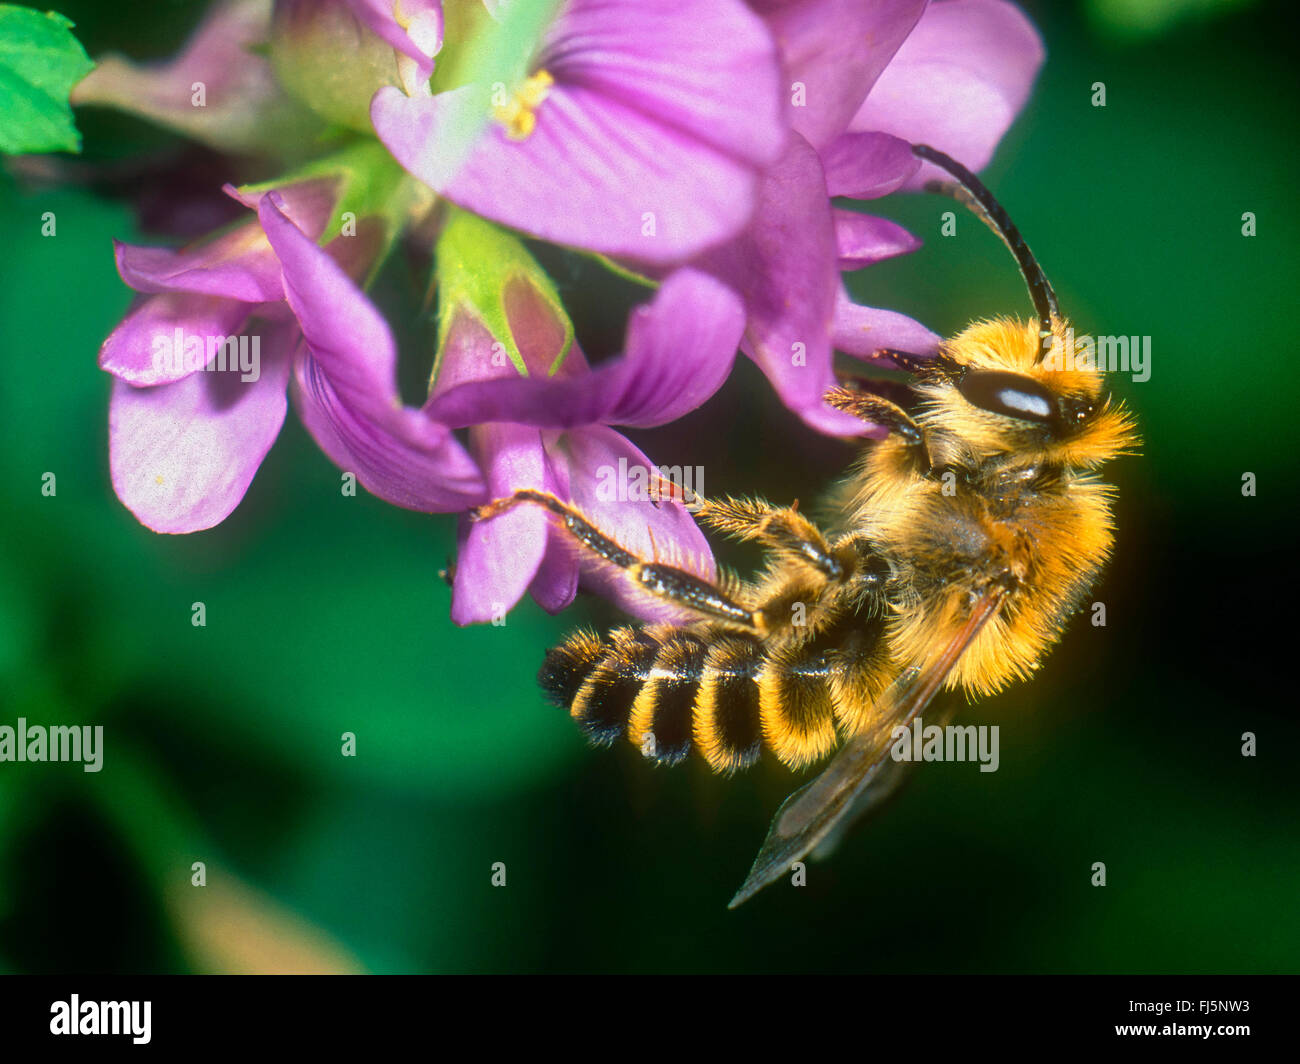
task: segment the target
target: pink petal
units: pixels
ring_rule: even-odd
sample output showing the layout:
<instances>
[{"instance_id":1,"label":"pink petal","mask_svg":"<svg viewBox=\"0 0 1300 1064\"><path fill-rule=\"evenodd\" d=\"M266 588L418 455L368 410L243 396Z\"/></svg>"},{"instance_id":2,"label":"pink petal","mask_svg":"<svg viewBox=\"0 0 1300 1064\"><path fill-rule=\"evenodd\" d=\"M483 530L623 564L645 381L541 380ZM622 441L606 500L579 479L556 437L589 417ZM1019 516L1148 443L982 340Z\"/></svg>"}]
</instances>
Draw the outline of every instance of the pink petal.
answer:
<instances>
[{"instance_id":1,"label":"pink petal","mask_svg":"<svg viewBox=\"0 0 1300 1064\"><path fill-rule=\"evenodd\" d=\"M294 377L294 396L300 416L326 454L372 493L401 507L428 512L457 510L482 500L483 485L476 466L447 428L430 419L423 411L402 406L396 384L396 351L387 323L338 263L297 228L283 213L278 195L263 197L258 214L281 265L285 294L300 326L311 355L298 359Z\"/></svg>"},{"instance_id":2,"label":"pink petal","mask_svg":"<svg viewBox=\"0 0 1300 1064\"><path fill-rule=\"evenodd\" d=\"M914 320L901 313L854 304L842 289L837 298L833 334L834 347L841 352L866 360L871 360L877 350L890 349L922 355L937 354L942 338Z\"/></svg>"},{"instance_id":3,"label":"pink petal","mask_svg":"<svg viewBox=\"0 0 1300 1064\"><path fill-rule=\"evenodd\" d=\"M912 152L910 143L887 134L852 132L842 135L820 152L829 194L858 199L873 199L892 193L904 185L919 169L920 161Z\"/></svg>"},{"instance_id":4,"label":"pink petal","mask_svg":"<svg viewBox=\"0 0 1300 1064\"><path fill-rule=\"evenodd\" d=\"M778 45L786 77L787 117L793 128L815 147L822 148L847 128L850 120L925 9L925 0L753 0L752 6L765 17ZM803 106L794 104L795 85L803 85Z\"/></svg>"},{"instance_id":5,"label":"pink petal","mask_svg":"<svg viewBox=\"0 0 1300 1064\"><path fill-rule=\"evenodd\" d=\"M140 292L194 292L250 303L278 301L283 298L278 265L259 225L251 222L197 248L177 250L135 246L113 241L119 273L128 285Z\"/></svg>"},{"instance_id":6,"label":"pink petal","mask_svg":"<svg viewBox=\"0 0 1300 1064\"><path fill-rule=\"evenodd\" d=\"M305 353L296 360L292 382L292 393L298 415L324 453L343 471L355 473L359 483L371 494L402 508L429 513L455 512L485 500L482 476L477 466L449 430L414 408L392 406L378 418L375 411L357 403L355 394L343 391L348 385L336 385L336 379L313 354Z\"/></svg>"},{"instance_id":7,"label":"pink petal","mask_svg":"<svg viewBox=\"0 0 1300 1064\"><path fill-rule=\"evenodd\" d=\"M548 613L557 614L574 602L579 585L580 569L576 553L571 544L562 541L562 533L552 528L549 532L550 540L541 565L529 587L529 592L535 601Z\"/></svg>"},{"instance_id":8,"label":"pink petal","mask_svg":"<svg viewBox=\"0 0 1300 1064\"><path fill-rule=\"evenodd\" d=\"M921 246L921 241L899 225L887 219L843 209L833 209L833 215L840 270L845 271L855 270L892 257L912 252Z\"/></svg>"},{"instance_id":9,"label":"pink petal","mask_svg":"<svg viewBox=\"0 0 1300 1064\"><path fill-rule=\"evenodd\" d=\"M491 519L471 524L456 561L451 617L455 624L484 623L504 616L522 597L537 574L547 550L550 528L546 512L533 505L522 505ZM487 475L487 494L491 499L503 498L523 488L551 491L540 431L515 425L484 425L473 430L473 444Z\"/></svg>"},{"instance_id":10,"label":"pink petal","mask_svg":"<svg viewBox=\"0 0 1300 1064\"><path fill-rule=\"evenodd\" d=\"M336 177L316 178L285 184L272 190L278 195L282 212L301 230L314 239L320 239L335 208L339 194L340 179ZM222 186L224 193L255 212L268 190L243 190L228 183Z\"/></svg>"},{"instance_id":11,"label":"pink petal","mask_svg":"<svg viewBox=\"0 0 1300 1064\"><path fill-rule=\"evenodd\" d=\"M650 304L638 307L630 314L625 355L611 369L610 390L614 401L606 420L610 423L647 428L668 423L699 407L719 389L729 375L745 326L744 305L731 289L710 276L692 269L680 269L667 278Z\"/></svg>"},{"instance_id":12,"label":"pink petal","mask_svg":"<svg viewBox=\"0 0 1300 1064\"><path fill-rule=\"evenodd\" d=\"M496 123L489 126L455 175L446 171L447 156L439 151L439 130L457 125L453 110L473 104L472 90L462 89L429 97L408 97L390 86L376 93L371 116L379 136L400 163L421 180L466 209L547 241L580 247L639 262L662 263L677 262L733 234L749 219L757 180L753 167L682 136L592 89L557 85L541 109L536 129L525 141L510 140Z\"/></svg>"},{"instance_id":13,"label":"pink petal","mask_svg":"<svg viewBox=\"0 0 1300 1064\"><path fill-rule=\"evenodd\" d=\"M99 356L99 366L122 381L141 387L166 384L186 378L196 368L188 357L176 357L177 347L183 353L191 338L195 338L202 344L206 359L208 338L222 338L235 335L243 326L253 308L250 304L219 297L179 292L149 296L140 301L102 344Z\"/></svg>"},{"instance_id":14,"label":"pink petal","mask_svg":"<svg viewBox=\"0 0 1300 1064\"><path fill-rule=\"evenodd\" d=\"M1000 139L1023 106L1046 54L1041 37L1020 8L1003 0L935 0L852 120L851 129L887 132L914 143L926 143L949 154L975 172L988 164ZM928 163L909 182L909 187L918 188L928 180L947 176Z\"/></svg>"},{"instance_id":15,"label":"pink petal","mask_svg":"<svg viewBox=\"0 0 1300 1064\"><path fill-rule=\"evenodd\" d=\"M259 218L280 263L286 298L299 322L308 345L337 394L349 407L381 417L393 408L396 397L396 349L386 320L332 258L287 218L278 195L264 196L259 205Z\"/></svg>"},{"instance_id":16,"label":"pink petal","mask_svg":"<svg viewBox=\"0 0 1300 1064\"><path fill-rule=\"evenodd\" d=\"M766 172L754 224L738 239L706 257L707 268L744 297L748 320L744 349L764 371L786 404L816 429L833 434L860 435L862 422L824 404L822 396L834 385L829 331L840 282L834 228L818 155L804 140L793 134L784 158Z\"/></svg>"},{"instance_id":17,"label":"pink petal","mask_svg":"<svg viewBox=\"0 0 1300 1064\"><path fill-rule=\"evenodd\" d=\"M115 379L110 402L109 433L111 478L117 495L144 525L160 533L187 533L217 525L238 505L282 425L286 407L285 393L292 328L283 324L262 339L259 378L245 383L238 371L197 372L179 381L150 388L137 388Z\"/></svg>"},{"instance_id":18,"label":"pink petal","mask_svg":"<svg viewBox=\"0 0 1300 1064\"><path fill-rule=\"evenodd\" d=\"M579 584L580 569L577 552L569 538L552 523L548 531L548 542L545 555L529 590L535 601L549 613L557 613L571 604L575 599ZM547 457L546 468L547 481L553 494L562 499L570 498L571 487L567 467L554 458L559 432L543 431L542 438Z\"/></svg>"},{"instance_id":19,"label":"pink petal","mask_svg":"<svg viewBox=\"0 0 1300 1064\"><path fill-rule=\"evenodd\" d=\"M579 86L625 104L642 116L736 159L761 167L776 160L786 137L778 59L769 30L740 0L693 0L687 13L679 0L569 0L550 29L538 65L549 70L560 84Z\"/></svg>"},{"instance_id":20,"label":"pink petal","mask_svg":"<svg viewBox=\"0 0 1300 1064\"><path fill-rule=\"evenodd\" d=\"M597 423L621 424L645 427L667 423L700 406L723 384L731 368L744 326L744 309L738 297L724 284L694 269L681 269L668 276L651 304L636 308L630 316L626 354L589 371L547 377L498 372L496 379L472 381L443 388L442 366L429 413L453 428L493 421L509 421L543 427L568 428ZM475 326L453 322L444 362L454 372L465 359L459 353L465 337L473 335ZM477 326L480 350L489 338L483 326Z\"/></svg>"}]
</instances>

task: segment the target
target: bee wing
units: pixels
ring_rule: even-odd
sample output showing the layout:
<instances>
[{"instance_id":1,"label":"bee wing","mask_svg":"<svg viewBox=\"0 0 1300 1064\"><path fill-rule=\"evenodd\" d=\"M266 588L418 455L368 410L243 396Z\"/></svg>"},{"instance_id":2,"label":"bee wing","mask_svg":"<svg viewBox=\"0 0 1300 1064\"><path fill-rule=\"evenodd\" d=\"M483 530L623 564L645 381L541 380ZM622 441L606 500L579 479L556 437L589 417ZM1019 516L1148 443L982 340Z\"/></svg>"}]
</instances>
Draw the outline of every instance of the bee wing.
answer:
<instances>
[{"instance_id":1,"label":"bee wing","mask_svg":"<svg viewBox=\"0 0 1300 1064\"><path fill-rule=\"evenodd\" d=\"M830 858L851 828L875 814L894 796L911 777L917 762L896 760L891 757L884 760L874 776L861 788L841 817L811 851L812 859L818 861ZM954 718L959 702L952 692L947 692L948 697L938 699L925 709L927 725L946 726Z\"/></svg>"},{"instance_id":2,"label":"bee wing","mask_svg":"<svg viewBox=\"0 0 1300 1064\"><path fill-rule=\"evenodd\" d=\"M819 776L786 799L774 817L767 836L744 882L727 907L734 909L789 870L790 866L813 850L850 813L862 814L880 803L895 788L903 776L889 756L894 728L908 725L932 701L960 657L999 608L1006 592L998 588L978 598L966 622L930 665L907 669L882 697L876 718L870 728L849 741Z\"/></svg>"}]
</instances>

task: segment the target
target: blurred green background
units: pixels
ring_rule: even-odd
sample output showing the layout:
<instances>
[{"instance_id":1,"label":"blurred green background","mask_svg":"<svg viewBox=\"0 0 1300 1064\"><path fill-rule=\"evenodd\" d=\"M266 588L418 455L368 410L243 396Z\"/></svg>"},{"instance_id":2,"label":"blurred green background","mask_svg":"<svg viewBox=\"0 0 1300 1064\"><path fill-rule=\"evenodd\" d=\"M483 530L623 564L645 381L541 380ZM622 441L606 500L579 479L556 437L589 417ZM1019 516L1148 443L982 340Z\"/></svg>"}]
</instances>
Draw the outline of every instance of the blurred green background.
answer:
<instances>
[{"instance_id":1,"label":"blurred green background","mask_svg":"<svg viewBox=\"0 0 1300 1064\"><path fill-rule=\"evenodd\" d=\"M852 835L832 862L811 865L806 889L777 885L734 914L725 910L794 775L773 764L728 781L697 764L657 770L630 748L593 751L533 687L542 651L578 622L610 623L612 612L588 600L555 619L526 603L500 628L455 629L438 571L452 550L454 523L339 494L339 475L291 417L243 504L220 529L187 537L158 537L140 526L112 495L106 460L107 377L94 366L98 346L130 302L112 264L110 238L144 241L126 203L76 187L1 181L4 478L0 574L0 721L103 724L105 768L0 763L0 971L187 971L1300 971L1300 813L1290 597L1295 530L1296 65L1282 5L1026 4L1047 39L1049 60L1029 106L985 175L1031 242L1081 331L1153 336L1152 379L1116 385L1140 416L1146 451L1110 470L1121 486L1119 554L1095 596L1109 611L1105 629L1080 618L1036 680L965 711L965 722L1001 725L1001 770L988 776L971 764L927 764L887 814ZM852 448L801 429L747 362L715 399L681 424L633 436L658 462L704 465L708 490L811 500L851 459ZM873 204L927 240L922 251L855 276L858 300L904 311L949 334L980 315L1029 309L1006 251L970 218L947 240L937 235L944 202L912 195ZM153 2L125 6L64 2L91 56L116 48L140 58L171 54L196 20L199 5ZM110 166L178 143L129 120L85 112L86 163ZM419 264L397 259L382 282L388 309L419 305ZM602 303L590 270L561 266L559 279L579 319ZM428 361L428 332L401 337L412 362ZM206 183L248 177L209 158ZM192 862L206 861L208 887L190 886ZM206 602L207 628L190 626L192 602ZM56 212L58 237L41 237L42 212ZM1258 735L1258 757L1240 756L1244 731ZM1258 475L1258 497L1241 496L1242 472ZM339 756L344 731L357 734L357 757ZM1106 862L1107 886L1090 886L1093 862ZM1258 236L1242 237L1244 211L1256 213ZM506 863L507 887L490 885L495 861ZM57 474L57 496L41 496L43 473ZM1106 107L1091 106L1096 81L1106 83ZM1156 8L1189 17L1150 21Z\"/></svg>"}]
</instances>

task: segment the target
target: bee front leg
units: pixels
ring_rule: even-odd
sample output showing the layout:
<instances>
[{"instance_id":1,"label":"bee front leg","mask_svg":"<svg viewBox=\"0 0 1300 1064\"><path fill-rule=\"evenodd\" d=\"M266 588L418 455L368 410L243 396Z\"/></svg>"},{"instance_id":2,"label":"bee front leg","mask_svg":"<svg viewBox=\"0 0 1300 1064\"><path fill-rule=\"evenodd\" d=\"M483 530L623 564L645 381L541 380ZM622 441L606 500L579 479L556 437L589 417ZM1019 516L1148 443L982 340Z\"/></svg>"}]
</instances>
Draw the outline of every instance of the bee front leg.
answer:
<instances>
[{"instance_id":1,"label":"bee front leg","mask_svg":"<svg viewBox=\"0 0 1300 1064\"><path fill-rule=\"evenodd\" d=\"M955 382L965 373L965 367L944 353L933 355L920 355L895 349L882 348L873 351L871 358L890 362L896 368L926 381L943 380Z\"/></svg>"},{"instance_id":2,"label":"bee front leg","mask_svg":"<svg viewBox=\"0 0 1300 1064\"><path fill-rule=\"evenodd\" d=\"M910 445L919 445L923 443L923 435L921 429L899 405L877 394L839 386L826 393L824 399L829 405L852 415L864 421L879 425L899 436Z\"/></svg>"},{"instance_id":3,"label":"bee front leg","mask_svg":"<svg viewBox=\"0 0 1300 1064\"><path fill-rule=\"evenodd\" d=\"M521 489L513 494L493 501L471 511L471 519L477 522L491 519L520 505L538 505L558 520L557 524L588 554L624 572L632 583L643 591L694 613L720 620L760 633L767 629L761 611L754 611L737 602L714 584L683 569L640 558L604 534L573 507L548 493L531 489Z\"/></svg>"}]
</instances>

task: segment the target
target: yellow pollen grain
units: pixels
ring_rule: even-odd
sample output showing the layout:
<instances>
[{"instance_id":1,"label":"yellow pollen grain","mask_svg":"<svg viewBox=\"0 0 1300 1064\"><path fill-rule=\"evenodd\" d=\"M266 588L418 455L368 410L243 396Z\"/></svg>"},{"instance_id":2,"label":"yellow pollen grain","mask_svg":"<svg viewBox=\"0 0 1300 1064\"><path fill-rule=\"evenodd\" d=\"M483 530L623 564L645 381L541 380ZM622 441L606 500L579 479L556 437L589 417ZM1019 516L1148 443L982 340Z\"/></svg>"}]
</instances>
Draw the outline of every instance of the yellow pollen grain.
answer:
<instances>
[{"instance_id":1,"label":"yellow pollen grain","mask_svg":"<svg viewBox=\"0 0 1300 1064\"><path fill-rule=\"evenodd\" d=\"M544 68L526 78L518 87L509 101L493 108L492 116L504 128L508 139L519 141L527 139L536 128L536 111L547 98L554 83L554 79Z\"/></svg>"}]
</instances>

